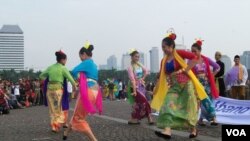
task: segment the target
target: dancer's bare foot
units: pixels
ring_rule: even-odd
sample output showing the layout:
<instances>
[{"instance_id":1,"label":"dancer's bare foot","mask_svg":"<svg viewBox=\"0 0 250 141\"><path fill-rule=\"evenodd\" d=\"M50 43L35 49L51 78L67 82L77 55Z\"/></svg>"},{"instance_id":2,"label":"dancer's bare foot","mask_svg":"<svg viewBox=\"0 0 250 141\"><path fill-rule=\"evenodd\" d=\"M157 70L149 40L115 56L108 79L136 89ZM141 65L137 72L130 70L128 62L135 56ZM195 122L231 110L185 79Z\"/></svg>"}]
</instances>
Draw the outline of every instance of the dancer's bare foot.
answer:
<instances>
[{"instance_id":1,"label":"dancer's bare foot","mask_svg":"<svg viewBox=\"0 0 250 141\"><path fill-rule=\"evenodd\" d=\"M218 124L216 120L216 118L215 118L211 121L210 125L213 126L217 126Z\"/></svg>"},{"instance_id":2,"label":"dancer's bare foot","mask_svg":"<svg viewBox=\"0 0 250 141\"><path fill-rule=\"evenodd\" d=\"M198 133L197 129L196 128L192 128L191 130L191 134L190 132L189 138L193 138L197 137Z\"/></svg>"},{"instance_id":3,"label":"dancer's bare foot","mask_svg":"<svg viewBox=\"0 0 250 141\"><path fill-rule=\"evenodd\" d=\"M136 119L131 118L128 122L128 124L140 124L140 122Z\"/></svg>"},{"instance_id":4,"label":"dancer's bare foot","mask_svg":"<svg viewBox=\"0 0 250 141\"><path fill-rule=\"evenodd\" d=\"M148 116L148 121L149 125L153 125L155 122L153 120L151 115Z\"/></svg>"}]
</instances>

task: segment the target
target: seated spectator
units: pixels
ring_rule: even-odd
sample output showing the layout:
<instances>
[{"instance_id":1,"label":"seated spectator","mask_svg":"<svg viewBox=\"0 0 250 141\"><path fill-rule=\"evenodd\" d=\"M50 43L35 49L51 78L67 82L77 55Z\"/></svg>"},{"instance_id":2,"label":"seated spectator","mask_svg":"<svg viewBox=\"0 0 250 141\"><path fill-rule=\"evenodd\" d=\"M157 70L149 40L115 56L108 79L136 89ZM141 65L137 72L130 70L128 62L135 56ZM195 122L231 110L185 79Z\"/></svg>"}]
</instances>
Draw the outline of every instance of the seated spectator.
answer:
<instances>
[{"instance_id":1,"label":"seated spectator","mask_svg":"<svg viewBox=\"0 0 250 141\"><path fill-rule=\"evenodd\" d=\"M9 108L6 100L5 95L2 89L0 87L0 115L3 114L9 114Z\"/></svg>"}]
</instances>

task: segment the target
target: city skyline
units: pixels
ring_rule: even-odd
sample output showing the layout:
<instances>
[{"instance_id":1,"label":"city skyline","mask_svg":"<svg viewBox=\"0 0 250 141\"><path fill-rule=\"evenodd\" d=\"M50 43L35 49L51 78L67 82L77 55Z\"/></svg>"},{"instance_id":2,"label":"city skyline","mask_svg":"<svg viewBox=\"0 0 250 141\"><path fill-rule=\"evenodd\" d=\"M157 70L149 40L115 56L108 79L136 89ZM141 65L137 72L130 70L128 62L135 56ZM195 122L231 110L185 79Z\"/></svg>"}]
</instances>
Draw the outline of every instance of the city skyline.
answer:
<instances>
[{"instance_id":1,"label":"city skyline","mask_svg":"<svg viewBox=\"0 0 250 141\"><path fill-rule=\"evenodd\" d=\"M24 70L24 49L23 32L18 25L3 25L3 26L0 30L0 48L1 52L0 61L0 70L7 69ZM129 66L130 62L130 54L126 53L122 55L121 64L122 65L118 65L116 56L112 55L107 58L107 64L103 65L99 63L99 69L111 69L124 70ZM150 58L149 56L150 63L149 61L150 64L148 68L151 72L155 72L159 69L159 65L156 65L160 63L159 59L157 59L153 61L151 58L159 58L159 51L157 47L151 47L153 49L149 50ZM250 69L250 51L243 51L243 53L239 54L241 58L241 63L246 66L247 69ZM225 68L226 72L230 69L234 62L231 58L224 54L222 57L222 61L225 62L226 66ZM147 61L147 53L140 52L140 61L143 65L148 66ZM176 49L185 49L186 51L186 45L180 44L176 44ZM153 50L156 49L158 54L152 55L151 51ZM6 53L10 55L14 53L18 55L19 53L19 56L7 56L5 55ZM14 59L18 57L22 57L23 58L18 58L18 62ZM17 64L22 66L16 67ZM16 46L17 43L21 45ZM6 62L7 60L8 64L6 66ZM153 57L153 56L157 56L158 57ZM8 48L5 47L7 46ZM154 62L156 63L151 63Z\"/></svg>"},{"instance_id":2,"label":"city skyline","mask_svg":"<svg viewBox=\"0 0 250 141\"><path fill-rule=\"evenodd\" d=\"M214 58L214 54L217 50L227 55L232 59L237 53L239 55L249 47L248 41L250 26L250 15L246 15L241 13L250 13L249 6L250 2L245 0L240 2L229 0L214 1L206 0L201 1L195 0L184 1L182 0L171 1L167 0L149 1L140 0L136 1L129 0L125 1L120 1L110 0L100 1L76 0L72 1L66 0L57 0L51 1L47 0L39 1L26 0L26 1L11 0L9 1L2 1L0 7L0 26L7 24L18 24L24 32L25 42L24 41L25 51L25 68L33 68L36 70L41 70L56 62L54 52L62 48L68 55L68 61L66 65L70 70L80 62L78 52L87 39L94 45L93 58L97 64L105 64L107 56L115 54L120 61L123 53L128 51L131 48L136 48L142 52L148 52L152 46L159 47L160 60L162 58L161 47L161 40L166 36L166 31L170 28L174 28L177 35L176 43L185 44L188 50L196 38L200 37L205 40L202 47L202 52L210 58ZM94 13L92 9L98 9ZM223 11L220 9L223 4ZM169 5L168 9L164 5ZM174 12L177 8L179 12Z\"/></svg>"},{"instance_id":3,"label":"city skyline","mask_svg":"<svg viewBox=\"0 0 250 141\"><path fill-rule=\"evenodd\" d=\"M108 57L107 60L107 69L117 69L118 65L117 67L117 59L115 55L112 55Z\"/></svg>"}]
</instances>

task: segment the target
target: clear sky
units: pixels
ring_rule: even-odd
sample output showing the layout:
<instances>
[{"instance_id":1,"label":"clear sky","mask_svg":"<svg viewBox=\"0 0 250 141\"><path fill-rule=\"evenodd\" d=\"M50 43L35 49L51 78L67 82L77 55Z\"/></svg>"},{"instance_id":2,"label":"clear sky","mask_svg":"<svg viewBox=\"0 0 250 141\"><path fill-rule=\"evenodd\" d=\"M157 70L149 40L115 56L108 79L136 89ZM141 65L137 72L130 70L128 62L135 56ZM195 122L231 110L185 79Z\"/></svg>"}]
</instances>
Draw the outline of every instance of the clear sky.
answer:
<instances>
[{"instance_id":1,"label":"clear sky","mask_svg":"<svg viewBox=\"0 0 250 141\"><path fill-rule=\"evenodd\" d=\"M208 56L213 58L214 52L218 50L232 58L236 54L241 54L245 50L250 50L250 45L249 41L250 35L250 0L0 0L0 27L4 24L18 24L24 32L25 40L25 66L39 68L43 69L55 62L55 57L54 52L61 48L68 54L68 67L72 68L80 62L78 55L79 50L87 39L94 44L95 48L93 57L97 64L105 64L107 58L114 53L118 58L118 65L121 65L121 54L128 52L129 48L136 48L140 51L148 53L149 50L154 46L160 47L162 38L164 37L168 28L173 27L177 35L176 43L181 43L184 36L184 44L190 47L196 37L202 37L205 41L203 47L203 53Z\"/></svg>"}]
</instances>

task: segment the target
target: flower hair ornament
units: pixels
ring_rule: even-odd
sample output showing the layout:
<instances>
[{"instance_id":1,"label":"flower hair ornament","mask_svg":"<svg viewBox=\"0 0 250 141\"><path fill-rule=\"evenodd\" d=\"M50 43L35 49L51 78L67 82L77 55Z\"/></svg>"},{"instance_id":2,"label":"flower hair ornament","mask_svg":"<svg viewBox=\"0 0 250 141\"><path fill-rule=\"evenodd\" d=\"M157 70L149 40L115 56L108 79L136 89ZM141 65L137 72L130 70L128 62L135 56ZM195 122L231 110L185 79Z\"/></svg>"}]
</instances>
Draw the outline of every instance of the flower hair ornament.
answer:
<instances>
[{"instance_id":1,"label":"flower hair ornament","mask_svg":"<svg viewBox=\"0 0 250 141\"><path fill-rule=\"evenodd\" d=\"M167 30L167 35L165 36L171 39L174 40L176 39L176 35L174 30L175 29L171 28Z\"/></svg>"},{"instance_id":2,"label":"flower hair ornament","mask_svg":"<svg viewBox=\"0 0 250 141\"><path fill-rule=\"evenodd\" d=\"M134 48L129 49L129 52L128 52L130 56L133 52L138 51Z\"/></svg>"},{"instance_id":3,"label":"flower hair ornament","mask_svg":"<svg viewBox=\"0 0 250 141\"><path fill-rule=\"evenodd\" d=\"M88 41L86 41L84 45L84 48L88 49L90 47L91 43Z\"/></svg>"},{"instance_id":4,"label":"flower hair ornament","mask_svg":"<svg viewBox=\"0 0 250 141\"><path fill-rule=\"evenodd\" d=\"M205 41L200 38L196 38L195 41L195 43L199 45L200 46L202 46L202 43Z\"/></svg>"},{"instance_id":5,"label":"flower hair ornament","mask_svg":"<svg viewBox=\"0 0 250 141\"><path fill-rule=\"evenodd\" d=\"M64 54L65 54L63 50L61 48L60 50L55 53Z\"/></svg>"}]
</instances>

